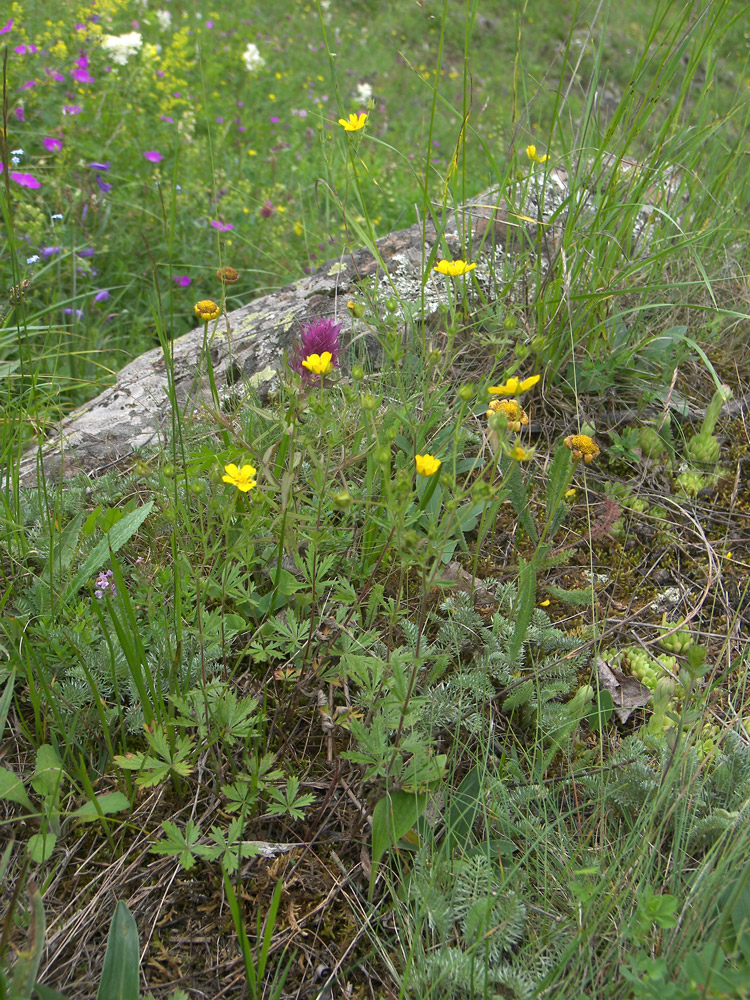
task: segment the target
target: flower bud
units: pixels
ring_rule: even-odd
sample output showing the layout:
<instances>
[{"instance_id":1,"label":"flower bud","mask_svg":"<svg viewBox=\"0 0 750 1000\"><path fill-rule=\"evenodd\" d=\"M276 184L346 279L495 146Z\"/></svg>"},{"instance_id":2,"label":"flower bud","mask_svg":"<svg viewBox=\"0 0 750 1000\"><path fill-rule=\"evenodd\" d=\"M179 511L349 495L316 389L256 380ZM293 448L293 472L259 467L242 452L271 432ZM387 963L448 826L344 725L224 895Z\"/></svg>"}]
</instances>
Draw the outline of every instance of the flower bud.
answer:
<instances>
[{"instance_id":1,"label":"flower bud","mask_svg":"<svg viewBox=\"0 0 750 1000\"><path fill-rule=\"evenodd\" d=\"M364 393L361 398L361 405L364 410L372 411L378 407L378 400L369 393Z\"/></svg>"},{"instance_id":2,"label":"flower bud","mask_svg":"<svg viewBox=\"0 0 750 1000\"><path fill-rule=\"evenodd\" d=\"M389 465L391 458L391 450L389 446L383 445L377 447L375 450L375 459L378 464L385 465Z\"/></svg>"},{"instance_id":3,"label":"flower bud","mask_svg":"<svg viewBox=\"0 0 750 1000\"><path fill-rule=\"evenodd\" d=\"M352 506L353 499L350 493L345 489L335 494L333 498L336 507L341 510L347 510Z\"/></svg>"},{"instance_id":4,"label":"flower bud","mask_svg":"<svg viewBox=\"0 0 750 1000\"><path fill-rule=\"evenodd\" d=\"M361 381L365 376L365 371L363 366L359 364L355 364L352 369L352 378L356 381Z\"/></svg>"},{"instance_id":5,"label":"flower bud","mask_svg":"<svg viewBox=\"0 0 750 1000\"><path fill-rule=\"evenodd\" d=\"M458 395L461 400L468 403L473 397L475 393L475 386L471 383L464 383L458 390Z\"/></svg>"}]
</instances>

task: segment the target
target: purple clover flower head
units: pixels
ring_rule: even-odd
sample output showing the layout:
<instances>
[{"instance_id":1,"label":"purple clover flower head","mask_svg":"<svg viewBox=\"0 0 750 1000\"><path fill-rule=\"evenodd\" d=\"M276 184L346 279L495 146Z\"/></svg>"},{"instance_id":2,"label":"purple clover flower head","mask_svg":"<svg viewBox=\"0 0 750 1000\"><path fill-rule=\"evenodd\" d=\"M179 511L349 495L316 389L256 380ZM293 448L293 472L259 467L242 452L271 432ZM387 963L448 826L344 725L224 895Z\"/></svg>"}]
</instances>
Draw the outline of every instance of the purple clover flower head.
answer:
<instances>
[{"instance_id":1,"label":"purple clover flower head","mask_svg":"<svg viewBox=\"0 0 750 1000\"><path fill-rule=\"evenodd\" d=\"M158 163L162 161L164 157L160 152L153 150L149 151L145 151L143 155L146 160L152 163Z\"/></svg>"},{"instance_id":2,"label":"purple clover flower head","mask_svg":"<svg viewBox=\"0 0 750 1000\"><path fill-rule=\"evenodd\" d=\"M339 341L341 329L341 323L335 323L333 319L319 319L302 325L299 340L294 350L291 365L292 369L301 375L303 384L307 384L320 378L302 365L303 361L313 354L321 355L326 352L330 352L332 367L339 367L338 359L340 347Z\"/></svg>"},{"instance_id":3,"label":"purple clover flower head","mask_svg":"<svg viewBox=\"0 0 750 1000\"><path fill-rule=\"evenodd\" d=\"M271 200L266 199L263 203L260 210L260 214L262 218L268 218L274 215L276 210Z\"/></svg>"},{"instance_id":4,"label":"purple clover flower head","mask_svg":"<svg viewBox=\"0 0 750 1000\"><path fill-rule=\"evenodd\" d=\"M94 595L99 601L106 595L112 597L116 596L116 586L112 579L114 571L110 570L100 572L96 580Z\"/></svg>"},{"instance_id":5,"label":"purple clover flower head","mask_svg":"<svg viewBox=\"0 0 750 1000\"><path fill-rule=\"evenodd\" d=\"M56 152L60 150L63 144L61 139L52 137L47 137L42 140L43 147L49 152Z\"/></svg>"}]
</instances>

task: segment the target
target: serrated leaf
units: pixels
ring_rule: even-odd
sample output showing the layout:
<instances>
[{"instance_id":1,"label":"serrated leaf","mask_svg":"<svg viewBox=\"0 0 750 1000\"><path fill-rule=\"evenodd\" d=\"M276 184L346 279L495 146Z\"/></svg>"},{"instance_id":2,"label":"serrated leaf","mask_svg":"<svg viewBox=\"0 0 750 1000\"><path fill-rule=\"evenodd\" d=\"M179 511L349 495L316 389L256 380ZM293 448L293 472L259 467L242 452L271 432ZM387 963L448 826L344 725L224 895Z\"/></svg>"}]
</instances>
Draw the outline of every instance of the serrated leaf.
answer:
<instances>
[{"instance_id":1,"label":"serrated leaf","mask_svg":"<svg viewBox=\"0 0 750 1000\"><path fill-rule=\"evenodd\" d=\"M137 531L152 510L155 501L151 501L135 509L118 521L91 552L78 572L65 589L62 598L63 603L75 596L82 585L91 577L100 570L109 559L111 554L116 553Z\"/></svg>"}]
</instances>

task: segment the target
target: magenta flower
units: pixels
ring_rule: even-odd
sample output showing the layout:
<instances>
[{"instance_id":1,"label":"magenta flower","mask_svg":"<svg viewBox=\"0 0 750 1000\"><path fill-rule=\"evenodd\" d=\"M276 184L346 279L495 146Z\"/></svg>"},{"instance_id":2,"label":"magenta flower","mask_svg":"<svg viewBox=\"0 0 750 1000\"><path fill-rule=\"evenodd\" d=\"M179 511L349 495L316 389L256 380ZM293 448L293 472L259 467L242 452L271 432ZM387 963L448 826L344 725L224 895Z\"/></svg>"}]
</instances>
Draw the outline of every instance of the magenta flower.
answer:
<instances>
[{"instance_id":1,"label":"magenta flower","mask_svg":"<svg viewBox=\"0 0 750 1000\"><path fill-rule=\"evenodd\" d=\"M272 216L275 212L275 207L271 201L267 199L263 203L260 210L260 215L264 218L268 218Z\"/></svg>"},{"instance_id":2,"label":"magenta flower","mask_svg":"<svg viewBox=\"0 0 750 1000\"><path fill-rule=\"evenodd\" d=\"M20 186L32 189L37 189L41 187L40 182L30 174L17 172L10 172L10 178Z\"/></svg>"},{"instance_id":3,"label":"magenta flower","mask_svg":"<svg viewBox=\"0 0 750 1000\"><path fill-rule=\"evenodd\" d=\"M192 279L187 275L182 275L178 276L173 276L173 280L178 287L187 287L191 285Z\"/></svg>"},{"instance_id":4,"label":"magenta flower","mask_svg":"<svg viewBox=\"0 0 750 1000\"><path fill-rule=\"evenodd\" d=\"M24 90L28 90L36 86L37 80L31 79L22 84L20 89Z\"/></svg>"},{"instance_id":5,"label":"magenta flower","mask_svg":"<svg viewBox=\"0 0 750 1000\"><path fill-rule=\"evenodd\" d=\"M87 68L77 68L72 70L70 75L77 83L93 83L94 79L89 72Z\"/></svg>"},{"instance_id":6,"label":"magenta flower","mask_svg":"<svg viewBox=\"0 0 750 1000\"><path fill-rule=\"evenodd\" d=\"M28 54L32 54L37 51L37 47L33 45L28 45L22 44L15 47L14 52L21 55Z\"/></svg>"},{"instance_id":7,"label":"magenta flower","mask_svg":"<svg viewBox=\"0 0 750 1000\"><path fill-rule=\"evenodd\" d=\"M22 105L18 105L14 110L15 118L20 122L25 122L25 116L24 109Z\"/></svg>"},{"instance_id":8,"label":"magenta flower","mask_svg":"<svg viewBox=\"0 0 750 1000\"><path fill-rule=\"evenodd\" d=\"M7 23L0 28L0 34L10 33L14 23L14 19L12 17Z\"/></svg>"},{"instance_id":9,"label":"magenta flower","mask_svg":"<svg viewBox=\"0 0 750 1000\"><path fill-rule=\"evenodd\" d=\"M43 147L49 152L56 152L60 150L63 144L61 139L52 137L45 137L42 141Z\"/></svg>"},{"instance_id":10,"label":"magenta flower","mask_svg":"<svg viewBox=\"0 0 750 1000\"><path fill-rule=\"evenodd\" d=\"M147 151L142 154L146 160L152 163L158 163L162 161L164 157L160 152L156 151Z\"/></svg>"},{"instance_id":11,"label":"magenta flower","mask_svg":"<svg viewBox=\"0 0 750 1000\"><path fill-rule=\"evenodd\" d=\"M67 115L69 116L76 115L82 113L83 108L79 105L65 105L62 110L63 115Z\"/></svg>"},{"instance_id":12,"label":"magenta flower","mask_svg":"<svg viewBox=\"0 0 750 1000\"><path fill-rule=\"evenodd\" d=\"M233 230L233 224L223 222L219 220L210 220L210 225L215 229L220 232L224 232Z\"/></svg>"},{"instance_id":13,"label":"magenta flower","mask_svg":"<svg viewBox=\"0 0 750 1000\"><path fill-rule=\"evenodd\" d=\"M45 72L52 76L55 81L59 82L63 82L65 79L65 75L56 70L50 70L49 68L45 68Z\"/></svg>"},{"instance_id":14,"label":"magenta flower","mask_svg":"<svg viewBox=\"0 0 750 1000\"><path fill-rule=\"evenodd\" d=\"M336 323L331 319L319 319L307 324L302 325L299 340L295 346L291 363L292 369L302 375L302 383L308 383L319 377L303 366L302 362L311 355L315 354L320 356L326 352L330 353L333 367L339 367L338 357L340 348L339 340L341 329L341 324Z\"/></svg>"}]
</instances>

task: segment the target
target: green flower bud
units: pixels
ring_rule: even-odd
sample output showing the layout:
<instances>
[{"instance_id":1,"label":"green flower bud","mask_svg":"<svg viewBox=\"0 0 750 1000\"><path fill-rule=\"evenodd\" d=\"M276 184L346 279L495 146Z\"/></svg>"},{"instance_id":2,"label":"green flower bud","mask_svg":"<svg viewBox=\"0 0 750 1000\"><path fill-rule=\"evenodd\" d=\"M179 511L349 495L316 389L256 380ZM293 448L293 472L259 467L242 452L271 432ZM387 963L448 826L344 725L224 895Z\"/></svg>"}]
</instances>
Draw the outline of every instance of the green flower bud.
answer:
<instances>
[{"instance_id":1,"label":"green flower bud","mask_svg":"<svg viewBox=\"0 0 750 1000\"><path fill-rule=\"evenodd\" d=\"M336 507L341 510L347 510L352 506L353 499L348 490L344 489L334 495L333 499Z\"/></svg>"},{"instance_id":2,"label":"green flower bud","mask_svg":"<svg viewBox=\"0 0 750 1000\"><path fill-rule=\"evenodd\" d=\"M372 411L378 407L379 401L369 393L364 393L361 398L361 405L364 410Z\"/></svg>"},{"instance_id":3,"label":"green flower bud","mask_svg":"<svg viewBox=\"0 0 750 1000\"><path fill-rule=\"evenodd\" d=\"M388 312L393 313L397 312L399 307L398 301L395 297L391 296L385 300L385 306Z\"/></svg>"},{"instance_id":4,"label":"green flower bud","mask_svg":"<svg viewBox=\"0 0 750 1000\"><path fill-rule=\"evenodd\" d=\"M375 450L375 458L377 463L383 465L389 465L391 458L391 450L389 446L382 445L384 446L378 446Z\"/></svg>"},{"instance_id":5,"label":"green flower bud","mask_svg":"<svg viewBox=\"0 0 750 1000\"><path fill-rule=\"evenodd\" d=\"M503 326L506 331L511 331L515 329L517 324L516 319L513 315L509 313L505 317L503 322Z\"/></svg>"},{"instance_id":6,"label":"green flower bud","mask_svg":"<svg viewBox=\"0 0 750 1000\"><path fill-rule=\"evenodd\" d=\"M162 471L165 478L171 479L175 477L176 473L176 469L174 463L168 462L163 465Z\"/></svg>"},{"instance_id":7,"label":"green flower bud","mask_svg":"<svg viewBox=\"0 0 750 1000\"><path fill-rule=\"evenodd\" d=\"M514 351L516 358L520 361L524 361L528 356L530 352L530 348L526 345L519 342L516 345Z\"/></svg>"},{"instance_id":8,"label":"green flower bud","mask_svg":"<svg viewBox=\"0 0 750 1000\"><path fill-rule=\"evenodd\" d=\"M468 403L474 396L475 392L475 387L473 383L464 383L458 390L458 395L461 400Z\"/></svg>"},{"instance_id":9,"label":"green flower bud","mask_svg":"<svg viewBox=\"0 0 750 1000\"><path fill-rule=\"evenodd\" d=\"M357 364L353 366L352 371L352 378L356 381L361 381L365 376L365 371L362 365Z\"/></svg>"}]
</instances>

